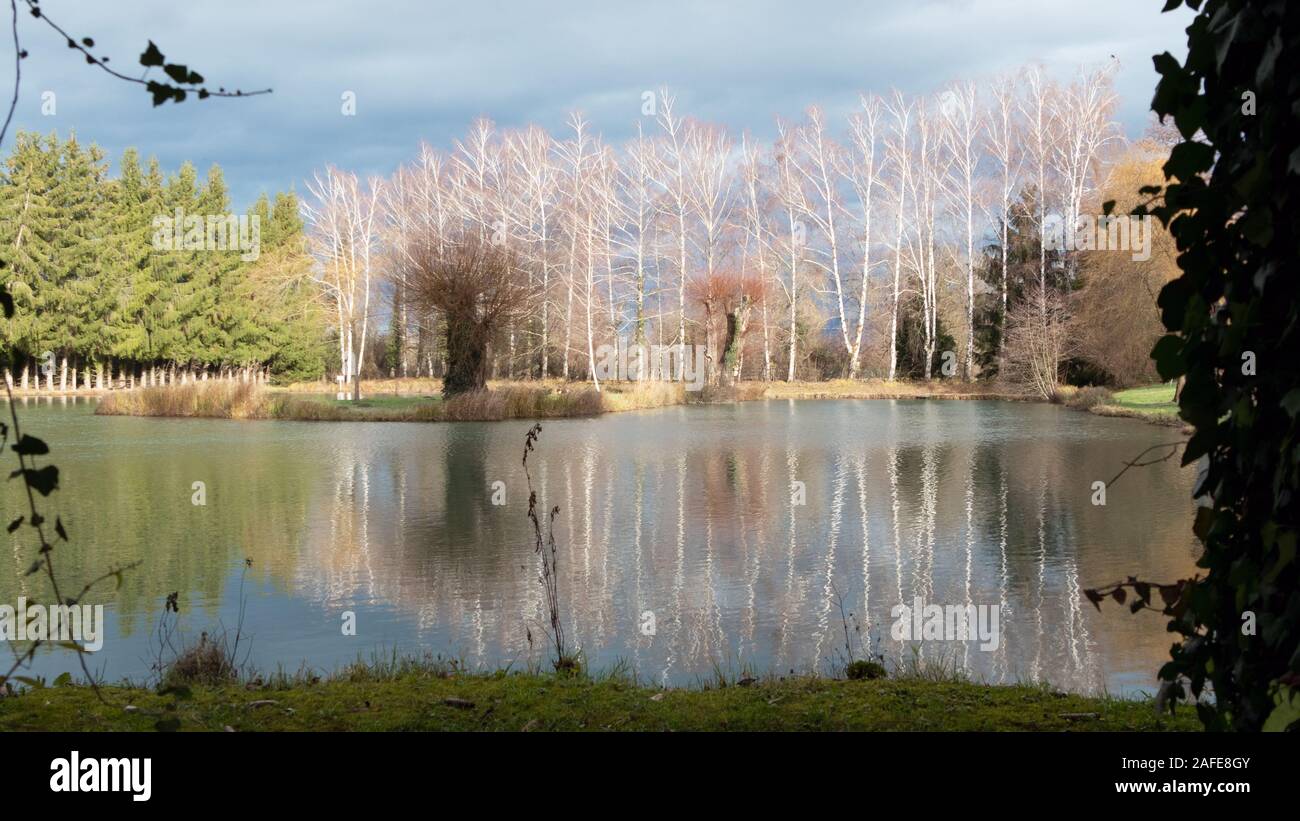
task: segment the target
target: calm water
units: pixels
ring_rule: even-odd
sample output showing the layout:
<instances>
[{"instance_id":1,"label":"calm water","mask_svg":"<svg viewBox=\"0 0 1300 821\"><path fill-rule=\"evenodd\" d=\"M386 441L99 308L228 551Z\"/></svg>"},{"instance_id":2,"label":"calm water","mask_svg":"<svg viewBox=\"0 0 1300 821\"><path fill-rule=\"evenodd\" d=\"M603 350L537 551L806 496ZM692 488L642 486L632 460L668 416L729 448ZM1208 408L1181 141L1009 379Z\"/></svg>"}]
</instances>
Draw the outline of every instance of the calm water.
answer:
<instances>
[{"instance_id":1,"label":"calm water","mask_svg":"<svg viewBox=\"0 0 1300 821\"><path fill-rule=\"evenodd\" d=\"M722 671L826 671L845 642L836 590L869 644L892 661L947 661L989 681L1045 680L1068 690L1126 692L1149 689L1170 643L1162 617L1114 606L1099 615L1078 591L1129 576L1174 580L1192 570L1196 546L1190 530L1192 472L1173 461L1130 472L1111 490L1105 507L1091 505L1091 482L1107 479L1146 446L1177 437L1166 429L1036 404L932 401L774 401L629 413L547 423L531 464L543 506L557 505L563 623L593 668L625 663L651 682L691 683ZM253 663L265 671L307 665L329 671L375 650L440 653L488 669L545 655L543 643L530 652L527 631L539 638L545 615L520 460L526 422L407 424L254 422L95 417L89 401L23 407L25 429L51 443L63 489L47 502L47 516L61 515L73 542L59 550L63 576L80 579L113 563L144 560L108 602L109 637L92 666L110 679L147 677L152 633L167 593L179 590L184 628L191 634L237 620L244 557L253 562L243 583ZM890 639L891 608L919 596L927 603L1001 605L1002 645L991 653L970 642L901 643ZM14 580L32 561L30 536L9 536L10 572L0 573L0 603L41 592L37 577ZM77 664L65 651L42 653L35 671L50 677ZM1 496L6 520L19 512L18 487L10 482ZM343 612L356 614L357 636L342 636ZM206 484L206 506L191 504L196 480ZM493 505L493 482L504 482L505 505ZM805 505L791 505L794 482L803 482ZM654 613L654 636L641 632L645 611Z\"/></svg>"}]
</instances>

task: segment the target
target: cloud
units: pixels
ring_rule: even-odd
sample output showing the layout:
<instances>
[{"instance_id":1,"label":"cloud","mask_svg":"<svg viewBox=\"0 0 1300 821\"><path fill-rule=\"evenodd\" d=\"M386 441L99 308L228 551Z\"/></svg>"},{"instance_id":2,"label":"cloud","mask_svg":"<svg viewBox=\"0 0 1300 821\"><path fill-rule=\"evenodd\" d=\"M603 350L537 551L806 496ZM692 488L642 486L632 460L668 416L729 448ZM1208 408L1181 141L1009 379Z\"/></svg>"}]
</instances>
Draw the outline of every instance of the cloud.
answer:
<instances>
[{"instance_id":1,"label":"cloud","mask_svg":"<svg viewBox=\"0 0 1300 821\"><path fill-rule=\"evenodd\" d=\"M254 99L194 101L153 109L143 89L113 80L83 62L40 22L23 15L20 32L31 57L23 63L24 92L17 119L18 128L69 133L104 146L115 160L128 145L157 156L169 170L190 159L203 171L214 162L222 166L238 207L263 192L302 186L314 170L330 164L382 175L411 158L421 139L446 148L479 115L510 127L535 122L558 132L570 110L580 108L607 139L619 141L635 132L643 91L667 84L678 94L682 112L763 137L772 136L775 116L793 118L814 102L833 112L852 107L860 91L929 92L954 79L989 76L1038 60L1060 76L1081 65L1119 59L1120 119L1131 136L1141 132L1156 78L1149 57L1164 50L1184 55L1186 11L1160 15L1157 3L1093 0L1086 4L1002 0L714 2L671 0L625 4L594 0L471 3L230 0L205 4L142 0L128 6L51 0L42 7L76 37L91 36L117 69L134 75L139 54L151 38L168 57L202 72L212 84L243 88L274 87L274 95ZM41 91L57 93L57 115L41 116ZM356 94L357 116L339 113L345 90ZM0 83L12 82L6 65Z\"/></svg>"}]
</instances>

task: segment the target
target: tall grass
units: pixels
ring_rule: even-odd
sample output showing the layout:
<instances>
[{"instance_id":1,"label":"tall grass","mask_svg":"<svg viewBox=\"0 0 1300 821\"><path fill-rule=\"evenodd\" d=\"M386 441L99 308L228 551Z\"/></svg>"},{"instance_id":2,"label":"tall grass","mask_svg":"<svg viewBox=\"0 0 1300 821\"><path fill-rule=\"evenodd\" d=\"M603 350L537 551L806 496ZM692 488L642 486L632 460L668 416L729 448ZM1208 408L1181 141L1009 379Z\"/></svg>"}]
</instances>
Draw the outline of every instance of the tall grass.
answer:
<instances>
[{"instance_id":1,"label":"tall grass","mask_svg":"<svg viewBox=\"0 0 1300 821\"><path fill-rule=\"evenodd\" d=\"M605 409L611 411L622 411L657 408L683 404L689 399L684 383L657 381L634 381L626 382L605 383L602 395Z\"/></svg>"},{"instance_id":2,"label":"tall grass","mask_svg":"<svg viewBox=\"0 0 1300 821\"><path fill-rule=\"evenodd\" d=\"M170 417L199 417L241 419L262 418L266 417L266 393L257 384L228 381L211 381L179 385L172 385L144 388L107 394L100 402L95 413L107 415L124 415Z\"/></svg>"},{"instance_id":3,"label":"tall grass","mask_svg":"<svg viewBox=\"0 0 1300 821\"><path fill-rule=\"evenodd\" d=\"M338 401L322 396L299 395L250 383L216 381L180 385L160 386L107 394L101 401L96 413L108 415L319 421L495 421L511 419L543 419L592 416L610 412L670 406L684 403L688 398L682 383L646 382L614 383L599 391L584 383L542 383L535 385L508 383L489 389L461 394L446 401L435 395L374 398L358 402Z\"/></svg>"}]
</instances>

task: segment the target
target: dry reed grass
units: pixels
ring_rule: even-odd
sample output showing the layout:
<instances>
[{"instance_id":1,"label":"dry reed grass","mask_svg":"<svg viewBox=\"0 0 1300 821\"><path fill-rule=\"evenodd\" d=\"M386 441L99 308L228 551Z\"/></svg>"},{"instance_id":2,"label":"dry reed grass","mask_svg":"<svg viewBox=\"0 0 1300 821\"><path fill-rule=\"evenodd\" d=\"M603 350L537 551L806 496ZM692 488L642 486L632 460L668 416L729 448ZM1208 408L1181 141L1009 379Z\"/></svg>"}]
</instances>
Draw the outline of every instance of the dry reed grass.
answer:
<instances>
[{"instance_id":1,"label":"dry reed grass","mask_svg":"<svg viewBox=\"0 0 1300 821\"><path fill-rule=\"evenodd\" d=\"M196 417L242 419L265 418L267 411L266 394L257 384L228 381L210 381L187 384L152 387L109 393L102 398L96 410L97 414L166 417Z\"/></svg>"},{"instance_id":2,"label":"dry reed grass","mask_svg":"<svg viewBox=\"0 0 1300 821\"><path fill-rule=\"evenodd\" d=\"M357 403L333 400L333 388L295 393L286 388L274 388L239 382L208 382L147 388L110 393L101 400L97 413L111 415L317 421L494 421L512 419L545 419L593 416L605 413L658 408L693 403L733 402L763 399L905 398L980 399L1020 398L999 393L991 386L937 380L929 383L835 380L827 382L743 382L728 386L710 386L699 392L687 391L684 382L624 381L603 383L599 392L589 383L557 380L492 382L486 390L469 392L445 401L440 396L441 382L428 379L398 380L372 380L363 383L363 400Z\"/></svg>"}]
</instances>

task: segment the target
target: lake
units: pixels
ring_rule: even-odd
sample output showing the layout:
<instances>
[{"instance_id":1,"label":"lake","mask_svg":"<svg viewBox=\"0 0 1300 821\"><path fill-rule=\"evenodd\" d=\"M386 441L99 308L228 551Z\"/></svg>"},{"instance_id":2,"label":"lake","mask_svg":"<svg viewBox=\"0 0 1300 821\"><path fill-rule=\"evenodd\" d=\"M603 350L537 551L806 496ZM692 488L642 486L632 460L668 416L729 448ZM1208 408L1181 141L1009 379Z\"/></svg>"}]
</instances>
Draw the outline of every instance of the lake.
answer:
<instances>
[{"instance_id":1,"label":"lake","mask_svg":"<svg viewBox=\"0 0 1300 821\"><path fill-rule=\"evenodd\" d=\"M694 406L547 422L529 463L543 508L561 507L556 522L562 619L569 637L594 671L628 667L644 681L684 685L747 673L829 672L844 654L846 622L855 656L878 652L892 665L945 665L990 682L1043 681L1076 692L1149 693L1172 641L1163 617L1111 604L1098 614L1080 591L1133 576L1166 582L1194 573L1192 469L1178 468L1177 459L1130 471L1095 506L1092 482L1107 480L1148 445L1180 438L1172 430L1040 404L987 401L771 401ZM19 400L24 430L49 442L62 489L41 504L48 520L60 515L72 539L56 553L61 577L79 582L117 563L142 560L115 593L110 582L93 600L107 603L108 636L90 666L109 680L148 678L165 596L179 591L182 626L190 639L238 623L241 598L251 663L262 670L334 669L373 653L441 654L478 670L545 662L546 611L520 459L528 423L328 423L95 417L92 400ZM1001 630L996 649L971 640L896 641L891 635L896 605L997 605ZM29 528L9 536L10 572L0 573L0 604L43 595L44 576L18 578L35 557ZM56 649L39 655L34 671L47 677L78 668L73 654ZM19 486L9 481L3 496L6 522L26 510ZM347 613L355 617L355 635L343 634Z\"/></svg>"}]
</instances>

